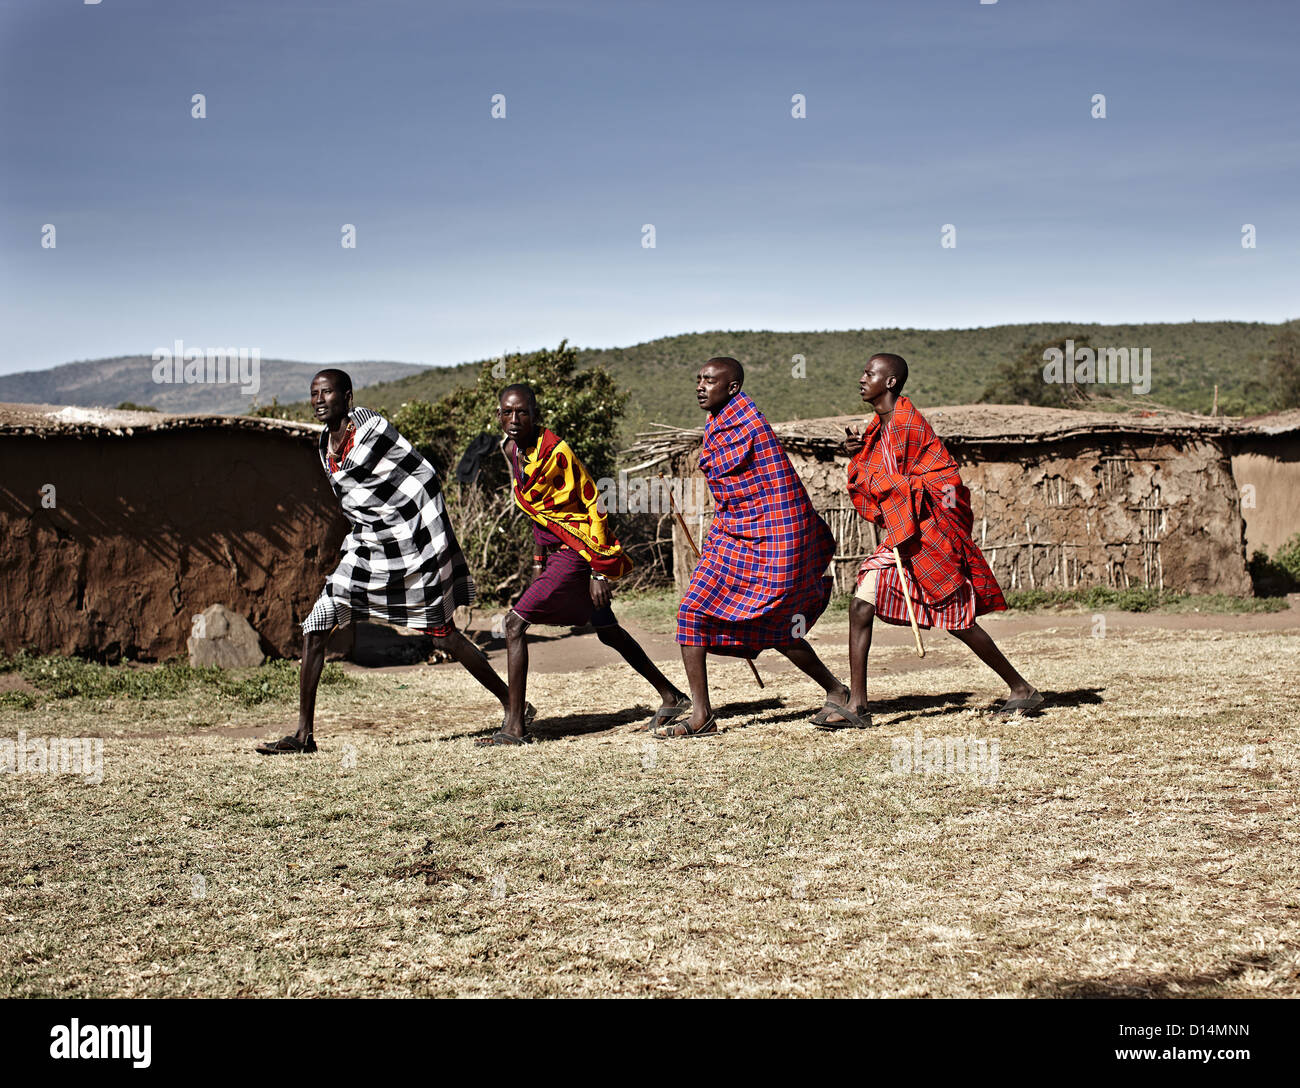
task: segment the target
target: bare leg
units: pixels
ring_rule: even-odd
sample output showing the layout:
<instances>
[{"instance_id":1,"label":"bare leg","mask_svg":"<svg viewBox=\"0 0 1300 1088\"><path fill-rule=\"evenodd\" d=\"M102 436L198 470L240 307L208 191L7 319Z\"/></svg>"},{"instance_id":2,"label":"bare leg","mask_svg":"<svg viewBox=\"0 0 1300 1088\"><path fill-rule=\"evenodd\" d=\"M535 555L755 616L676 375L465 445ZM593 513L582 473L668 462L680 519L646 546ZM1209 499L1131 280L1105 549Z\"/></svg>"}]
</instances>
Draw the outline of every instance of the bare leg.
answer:
<instances>
[{"instance_id":1,"label":"bare leg","mask_svg":"<svg viewBox=\"0 0 1300 1088\"><path fill-rule=\"evenodd\" d=\"M855 597L850 604L850 623L849 646L851 685L851 705L855 708L868 706L868 658L872 641L875 606L868 601Z\"/></svg>"},{"instance_id":2,"label":"bare leg","mask_svg":"<svg viewBox=\"0 0 1300 1088\"><path fill-rule=\"evenodd\" d=\"M686 695L675 687L648 657L643 649L629 633L618 624L596 628L597 636L602 643L616 650L632 668L653 686L666 707L677 706L686 700Z\"/></svg>"},{"instance_id":3,"label":"bare leg","mask_svg":"<svg viewBox=\"0 0 1300 1088\"><path fill-rule=\"evenodd\" d=\"M509 690L489 663L483 653L458 630L453 629L448 636L434 638L435 647L446 650L481 684L502 703L503 708L509 711Z\"/></svg>"},{"instance_id":4,"label":"bare leg","mask_svg":"<svg viewBox=\"0 0 1300 1088\"><path fill-rule=\"evenodd\" d=\"M689 727L694 731L701 729L712 715L707 679L706 650L705 646L680 645L681 653L689 685L692 702L692 710L689 720Z\"/></svg>"},{"instance_id":5,"label":"bare leg","mask_svg":"<svg viewBox=\"0 0 1300 1088\"><path fill-rule=\"evenodd\" d=\"M315 706L318 684L323 667L329 632L314 631L305 633L303 655L300 671L300 703L298 728L295 735L298 740L305 743L313 739Z\"/></svg>"},{"instance_id":6,"label":"bare leg","mask_svg":"<svg viewBox=\"0 0 1300 1088\"><path fill-rule=\"evenodd\" d=\"M775 647L778 651L785 656L802 671L821 686L827 694L829 701L844 705L850 697L850 690L827 668L807 641L802 638L787 645Z\"/></svg>"},{"instance_id":7,"label":"bare leg","mask_svg":"<svg viewBox=\"0 0 1300 1088\"><path fill-rule=\"evenodd\" d=\"M964 630L951 630L949 633L964 643L1010 687L1011 698L1026 698L1033 690L997 647L989 635L976 623L969 628Z\"/></svg>"},{"instance_id":8,"label":"bare leg","mask_svg":"<svg viewBox=\"0 0 1300 1088\"><path fill-rule=\"evenodd\" d=\"M524 723L528 662L528 652L526 639L527 622L512 610L507 614L505 625L507 648L508 694L505 724L502 731L514 737L522 737L524 733Z\"/></svg>"}]
</instances>

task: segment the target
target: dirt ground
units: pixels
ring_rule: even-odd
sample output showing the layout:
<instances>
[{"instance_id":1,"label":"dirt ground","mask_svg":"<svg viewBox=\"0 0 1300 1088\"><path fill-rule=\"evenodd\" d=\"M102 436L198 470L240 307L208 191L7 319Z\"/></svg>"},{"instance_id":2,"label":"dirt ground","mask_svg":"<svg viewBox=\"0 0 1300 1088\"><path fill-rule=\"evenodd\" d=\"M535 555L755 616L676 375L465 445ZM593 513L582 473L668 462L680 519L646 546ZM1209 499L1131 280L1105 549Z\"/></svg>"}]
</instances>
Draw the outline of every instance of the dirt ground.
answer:
<instances>
[{"instance_id":1,"label":"dirt ground","mask_svg":"<svg viewBox=\"0 0 1300 1088\"><path fill-rule=\"evenodd\" d=\"M522 749L476 749L471 739L496 727L500 708L455 664L349 671L353 684L322 689L317 725L322 751L313 757L257 757L248 738L285 732L295 716L288 700L246 709L199 692L163 700L71 698L0 710L0 737L103 737L102 782L42 773L0 774L0 804L10 845L0 858L0 994L19 996L465 995L1258 996L1300 994L1300 864L1296 750L1300 609L1268 615L1106 615L1101 637L1091 614L993 617L988 629L1050 701L1042 715L1001 720L988 713L1000 694L996 679L947 635L927 635L928 657L916 660L906 629L879 630L871 675L875 729L824 734L807 726L821 694L772 652L760 656L761 692L742 662L710 659L723 736L705 741L653 742L633 727L651 711L653 692L590 635L540 638L532 648L536 743ZM677 683L685 682L666 623L627 610L628 623ZM815 645L836 672L846 672L843 614L814 627Z\"/></svg>"}]
</instances>

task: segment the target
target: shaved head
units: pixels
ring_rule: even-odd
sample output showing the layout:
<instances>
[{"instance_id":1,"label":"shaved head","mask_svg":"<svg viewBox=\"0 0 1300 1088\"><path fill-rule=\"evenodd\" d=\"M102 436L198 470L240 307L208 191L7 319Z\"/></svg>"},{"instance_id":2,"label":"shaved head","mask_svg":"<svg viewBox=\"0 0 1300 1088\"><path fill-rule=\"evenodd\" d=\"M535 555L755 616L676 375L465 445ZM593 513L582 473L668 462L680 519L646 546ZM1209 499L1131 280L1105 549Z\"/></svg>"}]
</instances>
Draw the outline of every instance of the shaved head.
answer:
<instances>
[{"instance_id":1,"label":"shaved head","mask_svg":"<svg viewBox=\"0 0 1300 1088\"><path fill-rule=\"evenodd\" d=\"M896 395L901 394L908 377L908 366L905 360L899 355L891 353L875 353L868 362L879 360L885 365L890 375L896 378L897 382L893 390Z\"/></svg>"},{"instance_id":2,"label":"shaved head","mask_svg":"<svg viewBox=\"0 0 1300 1088\"><path fill-rule=\"evenodd\" d=\"M737 359L729 357L712 357L703 364L696 376L696 395L699 406L712 414L721 411L740 390L744 377L743 368Z\"/></svg>"},{"instance_id":3,"label":"shaved head","mask_svg":"<svg viewBox=\"0 0 1300 1088\"><path fill-rule=\"evenodd\" d=\"M314 376L313 381L318 378L326 378L330 383L332 387L340 391L345 395L353 391L353 385L350 376L345 372L336 368L328 368L320 371Z\"/></svg>"},{"instance_id":4,"label":"shaved head","mask_svg":"<svg viewBox=\"0 0 1300 1088\"><path fill-rule=\"evenodd\" d=\"M727 381L743 386L744 372L742 364L737 360L731 357L714 357L709 359L705 365L715 367L727 373Z\"/></svg>"},{"instance_id":5,"label":"shaved head","mask_svg":"<svg viewBox=\"0 0 1300 1088\"><path fill-rule=\"evenodd\" d=\"M535 415L537 411L537 398L532 386L526 383L514 383L503 388L499 396L499 403L504 401L508 394L516 394L525 398Z\"/></svg>"}]
</instances>

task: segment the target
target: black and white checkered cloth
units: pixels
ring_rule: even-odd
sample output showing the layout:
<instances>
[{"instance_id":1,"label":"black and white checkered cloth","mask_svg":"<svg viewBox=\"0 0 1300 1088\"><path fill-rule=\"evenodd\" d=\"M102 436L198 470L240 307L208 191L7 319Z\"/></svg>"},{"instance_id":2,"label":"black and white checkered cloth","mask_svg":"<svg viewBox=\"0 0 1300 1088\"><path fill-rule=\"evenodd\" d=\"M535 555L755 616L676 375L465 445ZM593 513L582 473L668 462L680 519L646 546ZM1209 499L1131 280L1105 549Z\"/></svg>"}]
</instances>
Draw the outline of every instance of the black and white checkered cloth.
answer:
<instances>
[{"instance_id":1,"label":"black and white checkered cloth","mask_svg":"<svg viewBox=\"0 0 1300 1088\"><path fill-rule=\"evenodd\" d=\"M367 617L397 626L425 629L449 624L454 608L474 602L475 585L446 513L440 482L434 467L380 414L358 407L349 416L356 429L354 443L338 472L331 472L328 460L328 430L321 433L318 453L352 530L343 541L343 557L302 628L306 632L332 629L335 623L345 626L355 617Z\"/></svg>"}]
</instances>

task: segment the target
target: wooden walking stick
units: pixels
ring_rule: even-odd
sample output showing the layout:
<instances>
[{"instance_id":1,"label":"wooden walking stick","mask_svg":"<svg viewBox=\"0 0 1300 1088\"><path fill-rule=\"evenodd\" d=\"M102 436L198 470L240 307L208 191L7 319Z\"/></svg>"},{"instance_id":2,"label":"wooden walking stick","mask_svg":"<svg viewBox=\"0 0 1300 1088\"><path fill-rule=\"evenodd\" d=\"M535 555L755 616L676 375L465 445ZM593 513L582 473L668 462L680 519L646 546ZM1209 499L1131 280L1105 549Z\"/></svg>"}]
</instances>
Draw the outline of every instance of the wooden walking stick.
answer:
<instances>
[{"instance_id":1,"label":"wooden walking stick","mask_svg":"<svg viewBox=\"0 0 1300 1088\"><path fill-rule=\"evenodd\" d=\"M900 580L900 584L905 600L906 606L914 636L917 655L922 658L926 655L921 639L918 622L916 618L907 580L899 551L896 546L893 551Z\"/></svg>"},{"instance_id":2,"label":"wooden walking stick","mask_svg":"<svg viewBox=\"0 0 1300 1088\"><path fill-rule=\"evenodd\" d=\"M694 539L684 518L678 509L671 488L664 488L668 495L671 510L677 522L681 528L697 559L701 557L701 551ZM759 688L763 690L765 686L757 670L753 659L746 658L747 663ZM662 482L665 478L662 469L657 475Z\"/></svg>"}]
</instances>

